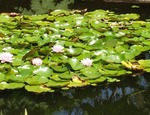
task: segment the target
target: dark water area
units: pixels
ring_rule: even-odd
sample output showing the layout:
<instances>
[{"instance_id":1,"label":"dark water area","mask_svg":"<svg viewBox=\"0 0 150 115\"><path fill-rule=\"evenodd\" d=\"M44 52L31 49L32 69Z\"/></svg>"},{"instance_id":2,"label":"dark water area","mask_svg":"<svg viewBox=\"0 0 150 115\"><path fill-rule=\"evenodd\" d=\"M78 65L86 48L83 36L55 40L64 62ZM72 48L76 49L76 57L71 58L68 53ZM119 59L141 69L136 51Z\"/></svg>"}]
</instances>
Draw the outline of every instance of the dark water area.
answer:
<instances>
[{"instance_id":1,"label":"dark water area","mask_svg":"<svg viewBox=\"0 0 150 115\"><path fill-rule=\"evenodd\" d=\"M95 86L97 87L88 87L72 89L65 91L59 91L52 93L36 94L27 92L23 89L19 90L14 90L0 91L0 115L25 115L25 109L29 115L150 115L150 75L146 73L135 77L131 76L124 79L122 82L110 84ZM75 0L74 3L69 4L68 7L70 9L79 9L79 10L87 8L88 11L92 11L98 9L102 9L109 10L113 11L117 13L137 13L141 15L141 19L150 19L150 4L130 3L111 3L103 2L102 0L88 1ZM0 12L18 12L22 13L19 7L29 10L31 9L31 0L0 0ZM139 6L139 8L132 8L133 4ZM34 14L36 11L32 9ZM57 3L60 0L56 0Z\"/></svg>"},{"instance_id":2,"label":"dark water area","mask_svg":"<svg viewBox=\"0 0 150 115\"><path fill-rule=\"evenodd\" d=\"M27 111L28 115L128 115L149 115L150 113L150 75L148 74L144 74L136 77L132 77L130 76L124 79L124 81L122 82L117 83L113 84L101 85L94 87L88 87L72 89L65 91L58 91L54 93L38 94L30 93L23 90L17 90L13 91L11 90L5 91L1 91L0 94L0 107L1 115L24 115L25 108Z\"/></svg>"},{"instance_id":3,"label":"dark water area","mask_svg":"<svg viewBox=\"0 0 150 115\"><path fill-rule=\"evenodd\" d=\"M56 2L51 2L51 4L48 4L48 2L43 5L44 6L36 6L42 9L40 10L46 10L45 13L49 12L50 11L58 8L62 9L66 9L66 7L70 10L77 9L81 10L83 9L87 9L87 11L92 11L97 9L101 9L113 11L116 13L137 13L141 15L141 19L146 19L150 17L150 3L133 3L111 2L106 2L102 0L70 0L71 2L67 4L66 2L66 6L64 5L57 7L58 4L62 4L61 3L60 1L64 1L65 3L65 0L54 0ZM38 4L42 5L44 0L35 0L37 2L33 2L34 0L0 0L0 12L17 12L22 13L23 11L23 9L30 10L37 9L39 8L34 8L35 5L33 4ZM56 7L52 9L52 5L55 5ZM131 6L138 6L138 8L134 8ZM37 14L35 10L34 13L35 14ZM53 1L51 0L45 0L48 1ZM22 10L18 10L21 8L22 8ZM46 6L45 4L47 4L49 5Z\"/></svg>"}]
</instances>

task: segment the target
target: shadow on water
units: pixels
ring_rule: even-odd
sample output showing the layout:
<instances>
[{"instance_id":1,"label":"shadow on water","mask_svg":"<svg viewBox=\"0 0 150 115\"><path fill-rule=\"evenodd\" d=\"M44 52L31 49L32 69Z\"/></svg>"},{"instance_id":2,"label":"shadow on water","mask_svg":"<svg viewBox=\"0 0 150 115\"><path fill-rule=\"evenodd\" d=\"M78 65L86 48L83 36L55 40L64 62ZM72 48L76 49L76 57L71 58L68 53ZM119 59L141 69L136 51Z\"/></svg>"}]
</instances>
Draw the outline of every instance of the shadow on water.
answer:
<instances>
[{"instance_id":1,"label":"shadow on water","mask_svg":"<svg viewBox=\"0 0 150 115\"><path fill-rule=\"evenodd\" d=\"M130 76L122 82L114 84L108 84L104 86L90 87L76 89L72 89L67 91L62 91L53 93L39 94L30 93L23 90L16 90L12 91L9 90L0 92L0 115L24 115L25 107L29 115L128 115L150 115L150 78L150 74L144 74L136 77L132 77ZM90 11L98 9L102 9L115 11L117 13L138 13L141 15L141 19L149 18L150 16L149 10L150 10L149 4L113 3L107 3L102 1L96 0L91 2L78 0L74 0L74 4L71 4L67 7L70 9L83 9L87 8L89 12ZM0 12L19 12L18 8L20 7L28 9L32 8L30 7L31 0L0 0ZM141 7L135 9L131 8L132 5L137 5ZM38 1L40 0L35 0Z\"/></svg>"},{"instance_id":2,"label":"shadow on water","mask_svg":"<svg viewBox=\"0 0 150 115\"><path fill-rule=\"evenodd\" d=\"M0 0L0 4L1 8L0 7L0 12L18 12L27 14L31 14L46 13L50 11L50 10L59 9L81 9L79 10L87 8L88 11L92 11L98 9L102 9L109 10L113 11L117 13L136 13L140 14L142 19L149 18L150 16L150 12L149 14L150 8L150 3L120 3L106 2L102 0L13 0L13 3L12 0ZM133 8L131 7L134 5L138 6L140 7ZM68 1L70 2L67 2Z\"/></svg>"},{"instance_id":3,"label":"shadow on water","mask_svg":"<svg viewBox=\"0 0 150 115\"><path fill-rule=\"evenodd\" d=\"M75 89L71 89L67 91L62 91L53 93L39 94L30 93L23 90L7 91L1 91L0 94L0 110L2 114L3 115L24 115L24 111L26 107L28 114L29 115L128 115L126 114L133 115L149 115L150 113L150 87L149 89L150 81L149 74L146 74L135 77L130 78L131 76L127 78L122 82L110 85L108 84L104 86L90 87Z\"/></svg>"}]
</instances>

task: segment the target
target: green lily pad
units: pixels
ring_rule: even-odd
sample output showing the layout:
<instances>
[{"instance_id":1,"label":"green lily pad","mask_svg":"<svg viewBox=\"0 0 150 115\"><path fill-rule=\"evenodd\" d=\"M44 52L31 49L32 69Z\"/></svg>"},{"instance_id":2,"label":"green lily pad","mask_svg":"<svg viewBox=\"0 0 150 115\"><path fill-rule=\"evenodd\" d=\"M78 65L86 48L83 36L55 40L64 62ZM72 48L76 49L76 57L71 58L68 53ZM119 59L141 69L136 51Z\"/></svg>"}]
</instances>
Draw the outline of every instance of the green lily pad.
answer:
<instances>
[{"instance_id":1,"label":"green lily pad","mask_svg":"<svg viewBox=\"0 0 150 115\"><path fill-rule=\"evenodd\" d=\"M120 82L120 80L116 78L113 78L107 77L107 82L111 82L109 83L116 82Z\"/></svg>"},{"instance_id":2,"label":"green lily pad","mask_svg":"<svg viewBox=\"0 0 150 115\"><path fill-rule=\"evenodd\" d=\"M68 70L69 69L65 66L61 65L62 66L51 66L52 69L57 72L64 72Z\"/></svg>"},{"instance_id":3,"label":"green lily pad","mask_svg":"<svg viewBox=\"0 0 150 115\"><path fill-rule=\"evenodd\" d=\"M25 82L29 84L30 85L39 85L47 83L49 80L47 77L43 76L29 76L31 77L27 77L25 80Z\"/></svg>"},{"instance_id":4,"label":"green lily pad","mask_svg":"<svg viewBox=\"0 0 150 115\"><path fill-rule=\"evenodd\" d=\"M69 47L71 48L67 49L67 52L66 52L68 56L77 56L81 54L83 50L81 49L83 48L75 48Z\"/></svg>"},{"instance_id":5,"label":"green lily pad","mask_svg":"<svg viewBox=\"0 0 150 115\"><path fill-rule=\"evenodd\" d=\"M44 84L48 87L54 87L58 88L67 86L69 83L69 81L65 82L57 82L52 80L48 80L50 81L46 84Z\"/></svg>"},{"instance_id":6,"label":"green lily pad","mask_svg":"<svg viewBox=\"0 0 150 115\"><path fill-rule=\"evenodd\" d=\"M21 83L13 83L1 82L0 85L0 90L11 89L19 89L25 86L25 84Z\"/></svg>"},{"instance_id":7,"label":"green lily pad","mask_svg":"<svg viewBox=\"0 0 150 115\"><path fill-rule=\"evenodd\" d=\"M127 14L121 15L125 18L124 19L130 20L131 19L135 20L139 18L140 16L139 15L134 13L129 13L131 14Z\"/></svg>"},{"instance_id":8,"label":"green lily pad","mask_svg":"<svg viewBox=\"0 0 150 115\"><path fill-rule=\"evenodd\" d=\"M91 39L91 38L95 38L95 36L91 33L84 33L80 35L79 38L80 40L87 41Z\"/></svg>"},{"instance_id":9,"label":"green lily pad","mask_svg":"<svg viewBox=\"0 0 150 115\"><path fill-rule=\"evenodd\" d=\"M38 37L31 37L29 36L24 38L27 42L32 43L36 43L41 39Z\"/></svg>"},{"instance_id":10,"label":"green lily pad","mask_svg":"<svg viewBox=\"0 0 150 115\"><path fill-rule=\"evenodd\" d=\"M89 82L85 81L86 82L73 82L71 81L68 85L67 87L70 87L68 88L73 87L83 87L89 85Z\"/></svg>"},{"instance_id":11,"label":"green lily pad","mask_svg":"<svg viewBox=\"0 0 150 115\"><path fill-rule=\"evenodd\" d=\"M5 80L5 74L1 73L0 74L0 82L6 81Z\"/></svg>"},{"instance_id":12,"label":"green lily pad","mask_svg":"<svg viewBox=\"0 0 150 115\"><path fill-rule=\"evenodd\" d=\"M96 79L90 79L87 81L91 84L95 83L98 84L96 83L101 83L105 81L107 78L108 77L102 76Z\"/></svg>"},{"instance_id":13,"label":"green lily pad","mask_svg":"<svg viewBox=\"0 0 150 115\"><path fill-rule=\"evenodd\" d=\"M27 91L37 93L49 92L53 92L55 91L51 89L43 86L34 86L26 85L25 88Z\"/></svg>"},{"instance_id":14,"label":"green lily pad","mask_svg":"<svg viewBox=\"0 0 150 115\"><path fill-rule=\"evenodd\" d=\"M23 83L8 83L7 87L5 88L10 89L19 89L24 87L26 85Z\"/></svg>"},{"instance_id":15,"label":"green lily pad","mask_svg":"<svg viewBox=\"0 0 150 115\"><path fill-rule=\"evenodd\" d=\"M132 72L124 70L112 70L107 69L103 70L100 70L101 74L105 76L109 76L113 77L114 76L115 77L124 75L129 74L133 73Z\"/></svg>"},{"instance_id":16,"label":"green lily pad","mask_svg":"<svg viewBox=\"0 0 150 115\"><path fill-rule=\"evenodd\" d=\"M33 74L37 75L35 76L39 76L50 77L52 75L53 71L48 67L42 66L38 66L40 67L36 67L33 72Z\"/></svg>"},{"instance_id":17,"label":"green lily pad","mask_svg":"<svg viewBox=\"0 0 150 115\"><path fill-rule=\"evenodd\" d=\"M95 28L95 29L106 28L108 27L108 25L101 21L95 20L94 19L91 23L91 26Z\"/></svg>"},{"instance_id":18,"label":"green lily pad","mask_svg":"<svg viewBox=\"0 0 150 115\"><path fill-rule=\"evenodd\" d=\"M1 20L0 21L1 23L8 22L12 20L12 18L5 14L1 14L0 17Z\"/></svg>"},{"instance_id":19,"label":"green lily pad","mask_svg":"<svg viewBox=\"0 0 150 115\"><path fill-rule=\"evenodd\" d=\"M80 70L81 73L87 77L83 77L83 79L95 79L100 77L101 75L100 71L99 73L98 70L96 68L92 67L86 67L88 68L84 68Z\"/></svg>"},{"instance_id":20,"label":"green lily pad","mask_svg":"<svg viewBox=\"0 0 150 115\"><path fill-rule=\"evenodd\" d=\"M13 61L12 65L15 66L19 66L23 64L24 62L21 60L23 59L15 58Z\"/></svg>"},{"instance_id":21,"label":"green lily pad","mask_svg":"<svg viewBox=\"0 0 150 115\"><path fill-rule=\"evenodd\" d=\"M138 62L142 67L146 68L150 68L150 60L139 60Z\"/></svg>"},{"instance_id":22,"label":"green lily pad","mask_svg":"<svg viewBox=\"0 0 150 115\"><path fill-rule=\"evenodd\" d=\"M121 61L125 61L126 59L124 55L125 54L119 54L115 53L117 54L113 53L115 54L111 54L106 57L107 58L103 60L110 62L120 63Z\"/></svg>"},{"instance_id":23,"label":"green lily pad","mask_svg":"<svg viewBox=\"0 0 150 115\"><path fill-rule=\"evenodd\" d=\"M79 60L75 58L72 58L68 61L73 70L79 70L83 68L84 67L81 63L80 61L79 63Z\"/></svg>"},{"instance_id":24,"label":"green lily pad","mask_svg":"<svg viewBox=\"0 0 150 115\"><path fill-rule=\"evenodd\" d=\"M18 67L19 73L21 76L26 76L24 77L31 76L33 73L33 66L29 65L22 65L24 66L20 66Z\"/></svg>"},{"instance_id":25,"label":"green lily pad","mask_svg":"<svg viewBox=\"0 0 150 115\"><path fill-rule=\"evenodd\" d=\"M73 73L67 72L61 74L60 73L59 78L66 80L71 80L71 79L73 75Z\"/></svg>"},{"instance_id":26,"label":"green lily pad","mask_svg":"<svg viewBox=\"0 0 150 115\"><path fill-rule=\"evenodd\" d=\"M65 82L69 80L65 79L62 79L59 77L61 74L62 73L57 73L53 75L49 78L52 80L56 82Z\"/></svg>"},{"instance_id":27,"label":"green lily pad","mask_svg":"<svg viewBox=\"0 0 150 115\"><path fill-rule=\"evenodd\" d=\"M57 16L62 14L63 15L69 15L71 13L69 11L63 10L56 10L50 13L51 14L54 16Z\"/></svg>"}]
</instances>

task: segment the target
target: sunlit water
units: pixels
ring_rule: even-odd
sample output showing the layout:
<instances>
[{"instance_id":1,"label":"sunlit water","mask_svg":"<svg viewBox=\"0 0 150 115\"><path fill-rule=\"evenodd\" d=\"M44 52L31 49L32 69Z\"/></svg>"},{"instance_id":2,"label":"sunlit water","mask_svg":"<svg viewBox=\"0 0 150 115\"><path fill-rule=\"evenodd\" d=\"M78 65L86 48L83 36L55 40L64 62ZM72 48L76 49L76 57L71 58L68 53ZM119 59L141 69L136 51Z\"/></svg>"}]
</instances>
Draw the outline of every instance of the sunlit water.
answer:
<instances>
[{"instance_id":1,"label":"sunlit water","mask_svg":"<svg viewBox=\"0 0 150 115\"><path fill-rule=\"evenodd\" d=\"M122 82L110 84L96 86L96 87L88 87L66 90L68 91L56 91L55 93L37 94L27 92L23 89L17 90L0 91L0 115L25 115L25 108L28 115L150 115L150 74L143 74L135 77L131 76L124 79ZM102 9L115 11L117 13L139 13L142 19L150 18L150 4L135 4L124 3L126 4L120 3L107 3L100 1L96 0L92 2L84 2L80 0L76 0L65 8L72 9L83 9L87 8L89 12L96 9ZM25 8L28 10L32 8L30 4L30 0L0 0L0 12L22 12L25 10L19 10L18 11L19 7ZM134 5L141 6L138 8L130 8ZM37 13L34 9L31 13ZM146 54L146 58L150 58L150 56ZM51 9L47 8L45 12ZM35 0L38 1L40 0Z\"/></svg>"}]
</instances>

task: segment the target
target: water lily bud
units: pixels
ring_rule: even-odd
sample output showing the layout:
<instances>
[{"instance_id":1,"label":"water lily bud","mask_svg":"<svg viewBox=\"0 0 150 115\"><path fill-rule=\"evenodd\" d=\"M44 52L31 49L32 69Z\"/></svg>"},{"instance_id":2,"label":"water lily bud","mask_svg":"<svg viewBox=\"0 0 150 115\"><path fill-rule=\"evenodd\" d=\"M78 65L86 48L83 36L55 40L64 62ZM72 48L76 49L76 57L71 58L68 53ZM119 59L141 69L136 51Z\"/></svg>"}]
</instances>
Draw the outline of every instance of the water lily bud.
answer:
<instances>
[{"instance_id":1,"label":"water lily bud","mask_svg":"<svg viewBox=\"0 0 150 115\"><path fill-rule=\"evenodd\" d=\"M64 47L60 45L55 45L52 47L52 51L57 53L62 52L64 52L63 48L64 50Z\"/></svg>"},{"instance_id":2,"label":"water lily bud","mask_svg":"<svg viewBox=\"0 0 150 115\"><path fill-rule=\"evenodd\" d=\"M92 66L93 60L90 59L90 58L86 58L82 60L81 59L81 63L85 66Z\"/></svg>"},{"instance_id":3,"label":"water lily bud","mask_svg":"<svg viewBox=\"0 0 150 115\"><path fill-rule=\"evenodd\" d=\"M9 62L9 63L13 62L13 54L12 54L9 52L4 52L0 53L0 59L1 63Z\"/></svg>"},{"instance_id":4,"label":"water lily bud","mask_svg":"<svg viewBox=\"0 0 150 115\"><path fill-rule=\"evenodd\" d=\"M42 65L42 60L39 58L35 58L33 59L32 60L32 64L38 66Z\"/></svg>"}]
</instances>

